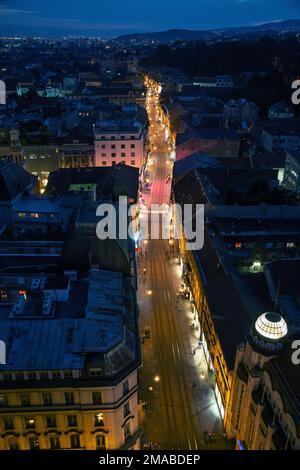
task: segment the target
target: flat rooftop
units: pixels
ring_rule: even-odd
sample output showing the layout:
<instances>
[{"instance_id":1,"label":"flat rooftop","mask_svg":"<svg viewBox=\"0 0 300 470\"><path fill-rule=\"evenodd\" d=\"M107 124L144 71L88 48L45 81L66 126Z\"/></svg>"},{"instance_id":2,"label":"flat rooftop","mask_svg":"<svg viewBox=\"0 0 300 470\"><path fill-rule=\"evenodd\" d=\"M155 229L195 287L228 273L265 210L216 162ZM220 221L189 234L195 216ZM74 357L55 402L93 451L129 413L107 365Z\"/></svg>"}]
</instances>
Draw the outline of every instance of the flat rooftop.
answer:
<instances>
[{"instance_id":1,"label":"flat rooftop","mask_svg":"<svg viewBox=\"0 0 300 470\"><path fill-rule=\"evenodd\" d=\"M92 269L89 276L83 279L48 277L40 277L47 280L36 288L37 282L30 285L30 277L16 276L2 277L2 293L8 292L8 298L2 297L0 304L0 339L5 342L7 349L7 365L0 365L0 371L71 369L84 369L88 357L90 362L107 356L105 368L115 372L124 366L135 357L136 344L133 338L135 314L131 310L134 306L135 299L127 279L119 273L95 269ZM55 308L51 315L46 315L42 312L45 293L51 295ZM12 308L25 293L25 307L17 316L12 316ZM113 354L116 348L119 355Z\"/></svg>"}]
</instances>

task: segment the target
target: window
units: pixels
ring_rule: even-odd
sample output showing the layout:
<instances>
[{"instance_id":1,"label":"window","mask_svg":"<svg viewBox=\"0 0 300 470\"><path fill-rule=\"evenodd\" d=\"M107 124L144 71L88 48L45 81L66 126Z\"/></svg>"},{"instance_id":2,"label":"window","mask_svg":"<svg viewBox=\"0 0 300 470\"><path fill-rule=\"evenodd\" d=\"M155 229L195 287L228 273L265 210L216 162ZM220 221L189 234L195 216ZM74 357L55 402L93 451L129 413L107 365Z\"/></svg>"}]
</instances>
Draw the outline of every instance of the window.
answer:
<instances>
[{"instance_id":1,"label":"window","mask_svg":"<svg viewBox=\"0 0 300 470\"><path fill-rule=\"evenodd\" d=\"M8 440L8 446L9 450L19 450L19 446L17 438L13 437L9 437Z\"/></svg>"},{"instance_id":2,"label":"window","mask_svg":"<svg viewBox=\"0 0 300 470\"><path fill-rule=\"evenodd\" d=\"M135 140L135 136L130 136L130 140ZM132 145L134 145L133 143ZM132 146L132 148L133 148L133 147Z\"/></svg>"},{"instance_id":3,"label":"window","mask_svg":"<svg viewBox=\"0 0 300 470\"><path fill-rule=\"evenodd\" d=\"M124 405L123 409L123 413L125 419L130 413L130 403L128 402Z\"/></svg>"},{"instance_id":4,"label":"window","mask_svg":"<svg viewBox=\"0 0 300 470\"><path fill-rule=\"evenodd\" d=\"M130 147L131 149L135 149L135 144L131 144Z\"/></svg>"},{"instance_id":5,"label":"window","mask_svg":"<svg viewBox=\"0 0 300 470\"><path fill-rule=\"evenodd\" d=\"M25 417L24 420L24 424L26 429L35 429L35 419L32 417Z\"/></svg>"},{"instance_id":6,"label":"window","mask_svg":"<svg viewBox=\"0 0 300 470\"><path fill-rule=\"evenodd\" d=\"M126 148L125 144L121 144L121 149L125 149Z\"/></svg>"},{"instance_id":7,"label":"window","mask_svg":"<svg viewBox=\"0 0 300 470\"><path fill-rule=\"evenodd\" d=\"M131 152L131 157L135 157L135 152Z\"/></svg>"},{"instance_id":8,"label":"window","mask_svg":"<svg viewBox=\"0 0 300 470\"><path fill-rule=\"evenodd\" d=\"M55 428L56 426L56 417L54 416L47 416L46 419L46 424L47 428Z\"/></svg>"},{"instance_id":9,"label":"window","mask_svg":"<svg viewBox=\"0 0 300 470\"><path fill-rule=\"evenodd\" d=\"M129 383L127 379L125 382L124 381L122 385L123 391L123 396L127 394L129 391Z\"/></svg>"},{"instance_id":10,"label":"window","mask_svg":"<svg viewBox=\"0 0 300 470\"><path fill-rule=\"evenodd\" d=\"M38 219L39 217L39 213L32 213L30 214L31 218Z\"/></svg>"},{"instance_id":11,"label":"window","mask_svg":"<svg viewBox=\"0 0 300 470\"><path fill-rule=\"evenodd\" d=\"M135 165L135 160L131 160L131 165Z\"/></svg>"},{"instance_id":12,"label":"window","mask_svg":"<svg viewBox=\"0 0 300 470\"><path fill-rule=\"evenodd\" d=\"M74 397L74 393L72 392L65 392L65 404L68 405L73 405L75 402Z\"/></svg>"},{"instance_id":13,"label":"window","mask_svg":"<svg viewBox=\"0 0 300 470\"><path fill-rule=\"evenodd\" d=\"M71 448L80 448L80 439L78 434L73 434L70 436L70 440Z\"/></svg>"},{"instance_id":14,"label":"window","mask_svg":"<svg viewBox=\"0 0 300 470\"><path fill-rule=\"evenodd\" d=\"M4 430L12 430L14 429L14 425L13 418L7 417L5 418L3 418L4 428Z\"/></svg>"},{"instance_id":15,"label":"window","mask_svg":"<svg viewBox=\"0 0 300 470\"><path fill-rule=\"evenodd\" d=\"M131 435L130 426L130 422L128 422L125 424L124 431L124 440L126 441Z\"/></svg>"},{"instance_id":16,"label":"window","mask_svg":"<svg viewBox=\"0 0 300 470\"><path fill-rule=\"evenodd\" d=\"M54 435L53 435L49 437L50 447L52 449L60 449L60 441L58 436Z\"/></svg>"},{"instance_id":17,"label":"window","mask_svg":"<svg viewBox=\"0 0 300 470\"><path fill-rule=\"evenodd\" d=\"M76 427L77 425L77 416L75 415L68 415L67 418L68 427Z\"/></svg>"},{"instance_id":18,"label":"window","mask_svg":"<svg viewBox=\"0 0 300 470\"><path fill-rule=\"evenodd\" d=\"M48 372L41 372L40 375L40 379L48 379Z\"/></svg>"},{"instance_id":19,"label":"window","mask_svg":"<svg viewBox=\"0 0 300 470\"><path fill-rule=\"evenodd\" d=\"M120 137L121 140L124 140L125 138L124 134L123 136L122 134Z\"/></svg>"},{"instance_id":20,"label":"window","mask_svg":"<svg viewBox=\"0 0 300 470\"><path fill-rule=\"evenodd\" d=\"M52 372L52 378L61 378L61 376L60 371L56 371Z\"/></svg>"},{"instance_id":21,"label":"window","mask_svg":"<svg viewBox=\"0 0 300 470\"><path fill-rule=\"evenodd\" d=\"M106 153L101 153L101 157L104 158L106 157Z\"/></svg>"},{"instance_id":22,"label":"window","mask_svg":"<svg viewBox=\"0 0 300 470\"><path fill-rule=\"evenodd\" d=\"M102 404L102 397L101 392L97 391L96 392L92 392L92 398L93 404Z\"/></svg>"},{"instance_id":23,"label":"window","mask_svg":"<svg viewBox=\"0 0 300 470\"><path fill-rule=\"evenodd\" d=\"M126 156L126 155L123 151L121 154L121 158L125 158Z\"/></svg>"},{"instance_id":24,"label":"window","mask_svg":"<svg viewBox=\"0 0 300 470\"><path fill-rule=\"evenodd\" d=\"M96 438L96 450L102 450L106 449L106 443L105 436L103 435L97 435Z\"/></svg>"},{"instance_id":25,"label":"window","mask_svg":"<svg viewBox=\"0 0 300 470\"><path fill-rule=\"evenodd\" d=\"M27 406L30 406L31 402L30 401L30 395L28 394L22 394L20 395L21 405L25 407Z\"/></svg>"},{"instance_id":26,"label":"window","mask_svg":"<svg viewBox=\"0 0 300 470\"><path fill-rule=\"evenodd\" d=\"M113 166L116 165L116 161L112 161L112 164Z\"/></svg>"},{"instance_id":27,"label":"window","mask_svg":"<svg viewBox=\"0 0 300 470\"><path fill-rule=\"evenodd\" d=\"M102 144L101 147L103 149L107 148L106 147L106 144Z\"/></svg>"},{"instance_id":28,"label":"window","mask_svg":"<svg viewBox=\"0 0 300 470\"><path fill-rule=\"evenodd\" d=\"M30 450L39 450L40 446L39 448L39 439L37 437L33 437L33 436L28 438L28 445Z\"/></svg>"},{"instance_id":29,"label":"window","mask_svg":"<svg viewBox=\"0 0 300 470\"><path fill-rule=\"evenodd\" d=\"M0 395L0 407L8 406L8 397L5 395Z\"/></svg>"},{"instance_id":30,"label":"window","mask_svg":"<svg viewBox=\"0 0 300 470\"><path fill-rule=\"evenodd\" d=\"M111 157L114 158L116 157L116 153L111 153Z\"/></svg>"},{"instance_id":31,"label":"window","mask_svg":"<svg viewBox=\"0 0 300 470\"><path fill-rule=\"evenodd\" d=\"M104 422L103 413L97 413L99 414L95 415L95 419L94 424L95 426L99 426L103 427L104 426Z\"/></svg>"},{"instance_id":32,"label":"window","mask_svg":"<svg viewBox=\"0 0 300 470\"><path fill-rule=\"evenodd\" d=\"M106 161L102 161L102 165L105 166L107 165L107 162Z\"/></svg>"},{"instance_id":33,"label":"window","mask_svg":"<svg viewBox=\"0 0 300 470\"><path fill-rule=\"evenodd\" d=\"M23 212L19 212L18 215L19 218L25 218L26 214Z\"/></svg>"},{"instance_id":34,"label":"window","mask_svg":"<svg viewBox=\"0 0 300 470\"><path fill-rule=\"evenodd\" d=\"M116 145L114 144L112 144L111 147L111 149L116 149Z\"/></svg>"},{"instance_id":35,"label":"window","mask_svg":"<svg viewBox=\"0 0 300 470\"><path fill-rule=\"evenodd\" d=\"M101 376L101 369L99 368L100 369L96 368L98 369L90 369L90 375L93 376Z\"/></svg>"}]
</instances>

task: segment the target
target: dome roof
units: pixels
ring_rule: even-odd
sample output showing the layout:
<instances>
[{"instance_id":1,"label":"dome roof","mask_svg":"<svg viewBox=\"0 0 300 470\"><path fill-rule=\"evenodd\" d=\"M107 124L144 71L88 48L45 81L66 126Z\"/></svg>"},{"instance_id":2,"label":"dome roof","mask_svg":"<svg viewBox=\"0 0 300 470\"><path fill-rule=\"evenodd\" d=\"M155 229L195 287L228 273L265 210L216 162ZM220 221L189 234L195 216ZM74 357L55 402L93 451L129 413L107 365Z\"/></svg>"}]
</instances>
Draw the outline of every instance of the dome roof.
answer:
<instances>
[{"instance_id":1,"label":"dome roof","mask_svg":"<svg viewBox=\"0 0 300 470\"><path fill-rule=\"evenodd\" d=\"M10 200L22 193L26 190L30 188L35 180L35 177L24 169L24 168L16 164L7 158L6 160L0 161L0 200Z\"/></svg>"},{"instance_id":2,"label":"dome roof","mask_svg":"<svg viewBox=\"0 0 300 470\"><path fill-rule=\"evenodd\" d=\"M277 313L271 312L267 312L258 317L255 323L255 328L256 332L260 334L262 337L267 338L273 340L278 340L286 336L288 331L287 325L284 319Z\"/></svg>"}]
</instances>

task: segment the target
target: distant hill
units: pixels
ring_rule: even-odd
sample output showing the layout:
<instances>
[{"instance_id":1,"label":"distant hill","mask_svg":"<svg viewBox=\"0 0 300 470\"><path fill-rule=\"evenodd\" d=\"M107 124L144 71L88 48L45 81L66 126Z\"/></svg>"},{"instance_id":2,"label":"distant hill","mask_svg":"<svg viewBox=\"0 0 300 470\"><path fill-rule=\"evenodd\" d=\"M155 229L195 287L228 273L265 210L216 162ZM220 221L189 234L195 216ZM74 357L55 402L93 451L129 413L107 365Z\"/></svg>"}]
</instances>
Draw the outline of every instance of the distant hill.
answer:
<instances>
[{"instance_id":1,"label":"distant hill","mask_svg":"<svg viewBox=\"0 0 300 470\"><path fill-rule=\"evenodd\" d=\"M138 33L119 36L116 40L123 43L168 43L178 41L184 41L201 40L208 41L220 38L221 39L239 38L252 36L259 37L266 35L273 36L284 34L291 34L300 33L300 20L289 20L285 21L279 21L253 26L237 27L233 27L203 31L179 29L174 29L160 32L146 33Z\"/></svg>"}]
</instances>

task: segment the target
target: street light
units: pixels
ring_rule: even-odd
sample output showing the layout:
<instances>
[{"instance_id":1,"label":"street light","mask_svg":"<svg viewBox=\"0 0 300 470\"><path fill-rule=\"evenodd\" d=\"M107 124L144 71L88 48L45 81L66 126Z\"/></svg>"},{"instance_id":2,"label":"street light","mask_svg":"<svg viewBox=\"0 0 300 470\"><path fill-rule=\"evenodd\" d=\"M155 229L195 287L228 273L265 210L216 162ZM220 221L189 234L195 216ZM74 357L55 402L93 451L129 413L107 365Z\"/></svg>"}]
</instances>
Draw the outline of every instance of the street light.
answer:
<instances>
[{"instance_id":1,"label":"street light","mask_svg":"<svg viewBox=\"0 0 300 470\"><path fill-rule=\"evenodd\" d=\"M160 379L159 375L155 375L154 380L157 384L160 380Z\"/></svg>"},{"instance_id":2,"label":"street light","mask_svg":"<svg viewBox=\"0 0 300 470\"><path fill-rule=\"evenodd\" d=\"M152 290L148 290L147 293L149 296L152 295Z\"/></svg>"}]
</instances>

